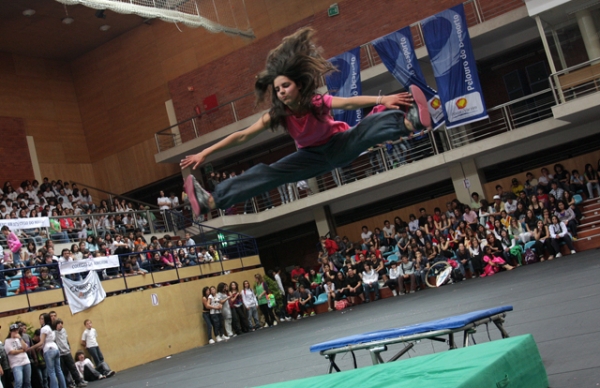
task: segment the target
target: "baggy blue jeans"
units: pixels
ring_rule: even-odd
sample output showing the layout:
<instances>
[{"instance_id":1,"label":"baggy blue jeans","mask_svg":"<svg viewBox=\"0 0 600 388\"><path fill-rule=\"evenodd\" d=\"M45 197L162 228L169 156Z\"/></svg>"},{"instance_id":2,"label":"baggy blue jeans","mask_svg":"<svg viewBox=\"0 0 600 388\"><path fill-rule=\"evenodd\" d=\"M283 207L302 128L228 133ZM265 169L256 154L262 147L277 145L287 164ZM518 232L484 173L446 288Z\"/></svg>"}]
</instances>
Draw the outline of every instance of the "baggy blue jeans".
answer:
<instances>
[{"instance_id":1,"label":"baggy blue jeans","mask_svg":"<svg viewBox=\"0 0 600 388\"><path fill-rule=\"evenodd\" d=\"M404 125L405 112L398 110L390 110L366 116L360 123L346 131L334 135L326 144L313 147L300 148L295 152L270 165L258 164L249 169L234 179L228 179L218 184L212 196L217 208L224 209L275 188L283 184L307 179L324 174L336 168L347 166L368 148L389 140L397 140L401 137L406 137L411 133Z\"/></svg>"}]
</instances>

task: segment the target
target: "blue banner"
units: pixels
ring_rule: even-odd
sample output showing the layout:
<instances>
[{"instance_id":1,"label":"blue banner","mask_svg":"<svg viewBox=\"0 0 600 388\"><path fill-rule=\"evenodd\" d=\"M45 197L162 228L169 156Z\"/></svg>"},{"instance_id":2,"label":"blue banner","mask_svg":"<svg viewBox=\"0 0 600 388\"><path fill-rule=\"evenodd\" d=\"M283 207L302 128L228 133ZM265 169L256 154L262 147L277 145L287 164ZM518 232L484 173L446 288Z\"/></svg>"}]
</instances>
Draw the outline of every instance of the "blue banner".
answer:
<instances>
[{"instance_id":1,"label":"blue banner","mask_svg":"<svg viewBox=\"0 0 600 388\"><path fill-rule=\"evenodd\" d=\"M327 75L326 80L327 87L331 96L348 97L362 95L362 91L360 69L360 48L358 47L329 60L338 70ZM363 116L362 109L350 111L336 109L332 111L335 121L343 121L353 127L362 120Z\"/></svg>"},{"instance_id":2,"label":"blue banner","mask_svg":"<svg viewBox=\"0 0 600 388\"><path fill-rule=\"evenodd\" d=\"M428 86L426 82L415 54L412 35L410 27L406 27L397 31L377 39L371 42L387 69L392 73L396 80L402 84L407 90L410 85L415 85L421 89L427 98L429 105L428 107L433 121L433 129L441 126L444 122L444 116L440 99L435 90Z\"/></svg>"},{"instance_id":3,"label":"blue banner","mask_svg":"<svg viewBox=\"0 0 600 388\"><path fill-rule=\"evenodd\" d=\"M439 94L442 101L445 114L447 127L452 128L483 119L488 117L478 76L476 63L473 53L464 11L464 6L461 4L426 19L421 23L426 45L435 75Z\"/></svg>"}]
</instances>

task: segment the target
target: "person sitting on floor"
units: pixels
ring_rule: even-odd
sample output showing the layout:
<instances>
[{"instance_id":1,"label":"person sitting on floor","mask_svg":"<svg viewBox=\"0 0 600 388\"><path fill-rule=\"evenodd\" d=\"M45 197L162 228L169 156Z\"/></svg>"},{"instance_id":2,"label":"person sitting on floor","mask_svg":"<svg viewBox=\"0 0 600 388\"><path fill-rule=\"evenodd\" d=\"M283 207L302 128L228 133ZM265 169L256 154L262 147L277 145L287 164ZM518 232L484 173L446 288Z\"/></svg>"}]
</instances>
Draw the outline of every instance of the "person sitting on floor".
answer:
<instances>
[{"instance_id":1,"label":"person sitting on floor","mask_svg":"<svg viewBox=\"0 0 600 388\"><path fill-rule=\"evenodd\" d=\"M398 267L398 263L396 261L392 261L390 265L390 268L387 275L386 274L384 278L385 280L385 286L387 286L392 292L394 296L397 296L398 279L400 275L400 271Z\"/></svg>"}]
</instances>

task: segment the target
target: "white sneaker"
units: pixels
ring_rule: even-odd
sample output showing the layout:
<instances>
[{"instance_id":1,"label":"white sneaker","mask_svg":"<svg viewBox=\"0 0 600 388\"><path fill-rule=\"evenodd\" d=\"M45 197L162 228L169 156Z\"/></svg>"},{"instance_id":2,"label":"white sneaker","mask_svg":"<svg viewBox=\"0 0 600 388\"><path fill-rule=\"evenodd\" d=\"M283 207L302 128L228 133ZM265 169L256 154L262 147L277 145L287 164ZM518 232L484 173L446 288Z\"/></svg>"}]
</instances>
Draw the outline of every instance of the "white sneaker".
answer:
<instances>
[{"instance_id":1,"label":"white sneaker","mask_svg":"<svg viewBox=\"0 0 600 388\"><path fill-rule=\"evenodd\" d=\"M555 258L559 258L562 257L562 252L561 254L560 252L556 254L555 257Z\"/></svg>"},{"instance_id":2,"label":"white sneaker","mask_svg":"<svg viewBox=\"0 0 600 388\"><path fill-rule=\"evenodd\" d=\"M234 333L231 337L230 335L230 338L238 337L236 336L238 335Z\"/></svg>"},{"instance_id":3,"label":"white sneaker","mask_svg":"<svg viewBox=\"0 0 600 388\"><path fill-rule=\"evenodd\" d=\"M286 321L290 321L293 319L290 317L286 317L285 319Z\"/></svg>"},{"instance_id":4,"label":"white sneaker","mask_svg":"<svg viewBox=\"0 0 600 388\"><path fill-rule=\"evenodd\" d=\"M224 339L220 336L217 336L216 338L216 342L222 342L223 340Z\"/></svg>"},{"instance_id":5,"label":"white sneaker","mask_svg":"<svg viewBox=\"0 0 600 388\"><path fill-rule=\"evenodd\" d=\"M570 250L572 251L569 253L574 254L577 252L575 250Z\"/></svg>"},{"instance_id":6,"label":"white sneaker","mask_svg":"<svg viewBox=\"0 0 600 388\"><path fill-rule=\"evenodd\" d=\"M215 340L211 338L208 342L210 344L214 344L215 342Z\"/></svg>"},{"instance_id":7,"label":"white sneaker","mask_svg":"<svg viewBox=\"0 0 600 388\"><path fill-rule=\"evenodd\" d=\"M284 318L280 318L280 322L284 322L285 321Z\"/></svg>"},{"instance_id":8,"label":"white sneaker","mask_svg":"<svg viewBox=\"0 0 600 388\"><path fill-rule=\"evenodd\" d=\"M229 340L231 338L226 335L224 335L221 337L225 340Z\"/></svg>"},{"instance_id":9,"label":"white sneaker","mask_svg":"<svg viewBox=\"0 0 600 388\"><path fill-rule=\"evenodd\" d=\"M302 316L300 313L297 317L297 319L301 319L302 317Z\"/></svg>"},{"instance_id":10,"label":"white sneaker","mask_svg":"<svg viewBox=\"0 0 600 388\"><path fill-rule=\"evenodd\" d=\"M396 290L392 290L393 295L395 296L399 295L398 294Z\"/></svg>"},{"instance_id":11,"label":"white sneaker","mask_svg":"<svg viewBox=\"0 0 600 388\"><path fill-rule=\"evenodd\" d=\"M278 324L278 322L276 320L273 322L273 326L279 325Z\"/></svg>"},{"instance_id":12,"label":"white sneaker","mask_svg":"<svg viewBox=\"0 0 600 388\"><path fill-rule=\"evenodd\" d=\"M267 328L268 327L269 327L268 323L265 323L263 327Z\"/></svg>"}]
</instances>

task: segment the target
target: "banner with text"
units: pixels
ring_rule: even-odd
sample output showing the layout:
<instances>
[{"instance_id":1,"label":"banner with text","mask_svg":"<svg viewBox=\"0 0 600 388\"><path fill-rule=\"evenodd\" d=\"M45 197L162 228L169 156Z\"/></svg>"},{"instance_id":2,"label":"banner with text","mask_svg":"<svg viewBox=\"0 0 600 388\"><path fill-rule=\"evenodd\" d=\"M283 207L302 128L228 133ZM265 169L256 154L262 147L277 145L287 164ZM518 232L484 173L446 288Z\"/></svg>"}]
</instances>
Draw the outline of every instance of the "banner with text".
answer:
<instances>
[{"instance_id":1,"label":"banner with text","mask_svg":"<svg viewBox=\"0 0 600 388\"><path fill-rule=\"evenodd\" d=\"M87 259L74 261L64 261L59 263L59 269L61 275L67 275L89 271L93 271L100 270L108 268L119 267L119 260L117 255L113 255L109 256L101 257L96 257L91 259Z\"/></svg>"},{"instance_id":2,"label":"banner with text","mask_svg":"<svg viewBox=\"0 0 600 388\"><path fill-rule=\"evenodd\" d=\"M478 76L476 63L473 53L463 5L461 4L426 19L421 23L426 45L436 78L439 93L445 113L447 128L452 128L487 118L487 112Z\"/></svg>"},{"instance_id":3,"label":"banner with text","mask_svg":"<svg viewBox=\"0 0 600 388\"><path fill-rule=\"evenodd\" d=\"M7 225L11 230L22 229L26 229L45 228L49 227L49 217L34 217L32 218L6 219L0 219L0 227Z\"/></svg>"},{"instance_id":4,"label":"banner with text","mask_svg":"<svg viewBox=\"0 0 600 388\"><path fill-rule=\"evenodd\" d=\"M360 69L360 48L358 47L347 52L328 60L339 70L326 76L326 82L330 96L349 97L362 95L362 91ZM362 119L363 114L362 109L352 110L346 110L336 109L332 111L335 121L343 121L352 126L357 125Z\"/></svg>"},{"instance_id":5,"label":"banner with text","mask_svg":"<svg viewBox=\"0 0 600 388\"><path fill-rule=\"evenodd\" d=\"M371 42L385 66L392 73L396 80L402 84L408 90L409 85L414 85L420 88L425 95L428 101L428 106L433 122L434 129L444 124L444 115L440 99L437 93L437 91L427 85L414 50L413 39L410 27L406 27L397 31L377 39Z\"/></svg>"},{"instance_id":6,"label":"banner with text","mask_svg":"<svg viewBox=\"0 0 600 388\"><path fill-rule=\"evenodd\" d=\"M72 314L76 314L102 302L106 297L106 293L102 287L98 274L94 271L90 271L86 278L80 281L75 281L65 277L63 281L64 292L66 297Z\"/></svg>"}]
</instances>

